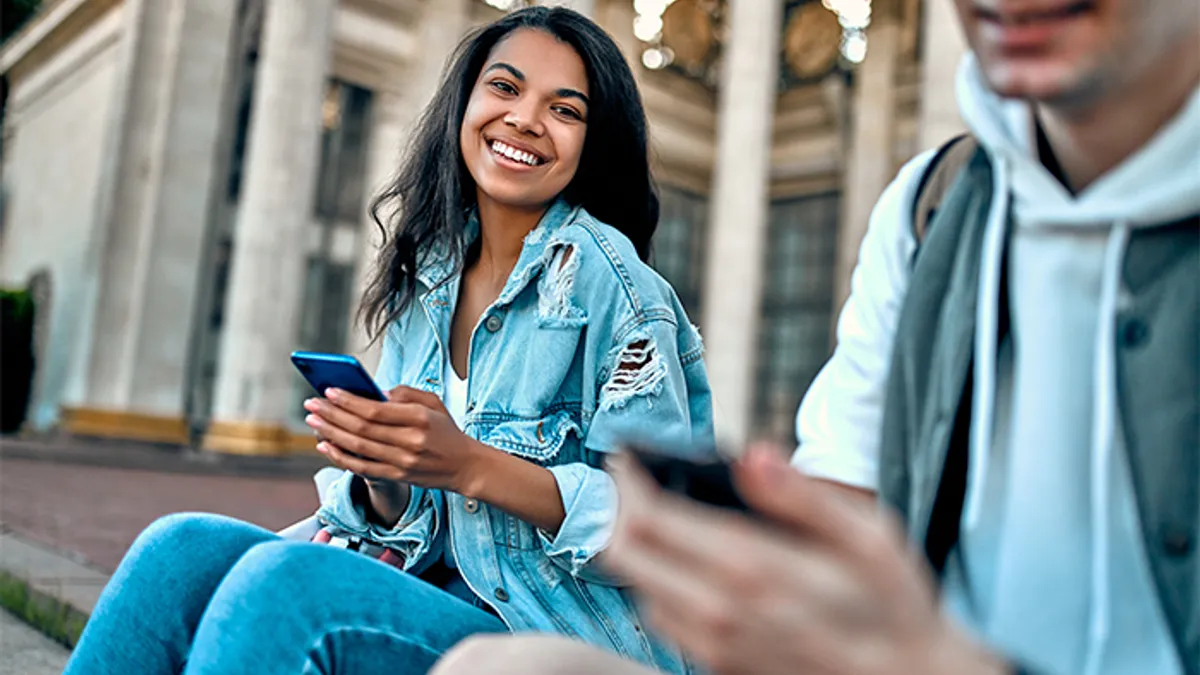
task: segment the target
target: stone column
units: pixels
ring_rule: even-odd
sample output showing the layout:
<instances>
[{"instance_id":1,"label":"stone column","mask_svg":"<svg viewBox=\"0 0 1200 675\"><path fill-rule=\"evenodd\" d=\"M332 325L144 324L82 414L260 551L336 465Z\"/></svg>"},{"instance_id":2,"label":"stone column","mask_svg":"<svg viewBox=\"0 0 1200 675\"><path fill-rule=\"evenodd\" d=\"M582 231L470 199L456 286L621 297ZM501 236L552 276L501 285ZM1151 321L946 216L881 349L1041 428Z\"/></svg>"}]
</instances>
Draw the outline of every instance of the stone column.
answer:
<instances>
[{"instance_id":1,"label":"stone column","mask_svg":"<svg viewBox=\"0 0 1200 675\"><path fill-rule=\"evenodd\" d=\"M966 50L965 40L952 0L923 0L920 102L918 126L918 149L925 150L935 147L952 137L966 130L959 114L955 90L957 68Z\"/></svg>"},{"instance_id":2,"label":"stone column","mask_svg":"<svg viewBox=\"0 0 1200 675\"><path fill-rule=\"evenodd\" d=\"M206 449L233 453L270 454L286 452L291 444L286 422L292 411L293 368L287 357L295 344L307 245L304 235L312 218L321 126L321 106L330 66L335 0L266 0L263 35L252 109L246 172L234 243L213 415L204 443Z\"/></svg>"},{"instance_id":3,"label":"stone column","mask_svg":"<svg viewBox=\"0 0 1200 675\"><path fill-rule=\"evenodd\" d=\"M381 344L372 344L357 319L357 309L375 263L382 234L368 213L369 205L384 186L396 176L402 158L402 150L419 114L429 102L440 83L441 74L452 51L469 27L470 0L439 0L426 4L416 32L420 37L415 59L401 72L390 74L387 80L392 86L375 92L367 169L362 248L356 271L356 293L352 306L349 352L357 356L369 371L373 373L379 359Z\"/></svg>"},{"instance_id":4,"label":"stone column","mask_svg":"<svg viewBox=\"0 0 1200 675\"><path fill-rule=\"evenodd\" d=\"M80 396L64 409L64 428L73 433L187 444L189 439L185 411L188 350L200 274L201 256L217 162L216 148L224 105L221 97L229 71L229 52L237 18L236 3L199 3L182 0L136 3L126 11L136 12L135 52L127 106L117 131L120 140L115 153L121 164L105 212L107 235L100 249L95 309L80 367L85 376Z\"/></svg>"},{"instance_id":5,"label":"stone column","mask_svg":"<svg viewBox=\"0 0 1200 675\"><path fill-rule=\"evenodd\" d=\"M881 12L868 30L868 49L866 58L855 72L848 160L843 176L834 299L835 318L848 295L850 279L874 204L894 174L892 145L895 121L895 73L902 30L895 15Z\"/></svg>"},{"instance_id":6,"label":"stone column","mask_svg":"<svg viewBox=\"0 0 1200 675\"><path fill-rule=\"evenodd\" d=\"M779 0L731 0L727 6L728 36L723 57L718 104L717 150L710 207L710 235L703 302L706 359L717 410L717 435L723 439L738 443L749 437L757 351L764 246L767 230L770 147L777 87L782 4Z\"/></svg>"}]
</instances>

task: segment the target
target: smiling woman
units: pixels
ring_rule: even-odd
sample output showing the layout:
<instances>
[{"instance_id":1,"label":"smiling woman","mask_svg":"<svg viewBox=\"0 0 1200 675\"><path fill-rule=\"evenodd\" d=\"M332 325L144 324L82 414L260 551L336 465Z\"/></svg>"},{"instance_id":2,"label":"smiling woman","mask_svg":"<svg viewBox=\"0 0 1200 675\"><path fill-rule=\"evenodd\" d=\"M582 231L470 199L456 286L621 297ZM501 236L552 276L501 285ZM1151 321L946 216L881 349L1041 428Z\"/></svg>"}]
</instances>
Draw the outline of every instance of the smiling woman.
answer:
<instances>
[{"instance_id":1,"label":"smiling woman","mask_svg":"<svg viewBox=\"0 0 1200 675\"><path fill-rule=\"evenodd\" d=\"M639 257L646 259L659 214L659 203L649 168L645 113L632 74L618 47L597 25L573 11L532 8L509 14L463 42L450 61L443 83L420 119L407 158L396 179L376 200L371 211L389 238L382 250L361 314L373 334L401 315L415 293L419 255L433 250L446 251L453 266L461 266L464 250L457 244L466 232L470 208L481 204L479 186L486 185L484 195L538 212L559 196L620 231L632 243ZM535 170L517 175L518 170L531 165L520 153L532 156Z\"/></svg>"},{"instance_id":2,"label":"smiling woman","mask_svg":"<svg viewBox=\"0 0 1200 675\"><path fill-rule=\"evenodd\" d=\"M68 672L180 672L230 672L255 662L255 672L424 673L440 655L471 634L508 631L561 633L674 674L689 670L681 651L646 630L628 592L601 566L616 511L615 485L603 465L626 433L684 448L712 448L712 410L700 339L671 287L645 263L660 208L648 165L645 115L629 68L612 39L585 17L565 9L530 8L513 13L467 37L455 53L441 86L422 117L397 178L375 202L373 212L386 237L361 311L370 331L384 342L377 379L388 400L368 400L337 389L304 403L321 452L345 471L323 494L316 540L370 553L386 565L341 548L286 541L242 522L201 515L176 516L151 525L127 555L82 637Z\"/></svg>"}]
</instances>

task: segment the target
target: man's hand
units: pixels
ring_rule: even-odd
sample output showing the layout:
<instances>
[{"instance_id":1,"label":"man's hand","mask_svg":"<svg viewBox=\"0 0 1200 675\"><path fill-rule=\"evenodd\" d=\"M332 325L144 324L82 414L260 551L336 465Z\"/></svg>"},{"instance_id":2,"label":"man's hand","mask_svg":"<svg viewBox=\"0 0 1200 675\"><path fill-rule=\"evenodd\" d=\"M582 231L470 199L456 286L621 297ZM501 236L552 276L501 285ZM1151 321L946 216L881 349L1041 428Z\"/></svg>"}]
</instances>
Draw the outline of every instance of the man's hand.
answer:
<instances>
[{"instance_id":1,"label":"man's hand","mask_svg":"<svg viewBox=\"0 0 1200 675\"><path fill-rule=\"evenodd\" d=\"M939 611L930 575L923 561L907 548L900 527L882 512L790 468L775 450L752 449L734 471L742 498L759 514L757 519L702 505L658 489L632 459L623 455L613 459L613 473L619 490L620 506L612 542L606 554L606 563L633 584L650 622L707 667L724 675L862 674L907 673L968 675L1007 672L1004 665L973 644Z\"/></svg>"}]
</instances>

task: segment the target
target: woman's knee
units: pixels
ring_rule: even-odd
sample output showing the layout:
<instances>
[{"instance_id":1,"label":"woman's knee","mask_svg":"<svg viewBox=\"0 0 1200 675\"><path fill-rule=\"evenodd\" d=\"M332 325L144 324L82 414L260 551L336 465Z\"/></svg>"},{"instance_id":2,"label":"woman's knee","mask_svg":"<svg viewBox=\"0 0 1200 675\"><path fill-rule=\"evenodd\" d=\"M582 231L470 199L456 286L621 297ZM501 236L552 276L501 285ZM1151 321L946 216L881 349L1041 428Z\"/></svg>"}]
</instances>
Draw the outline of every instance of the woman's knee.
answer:
<instances>
[{"instance_id":1,"label":"woman's knee","mask_svg":"<svg viewBox=\"0 0 1200 675\"><path fill-rule=\"evenodd\" d=\"M272 533L251 524L224 516L201 513L177 513L160 517L144 529L131 546L125 558L129 562L143 563L156 560L167 560L173 565L188 561L212 563L227 569L248 550L257 544L275 537Z\"/></svg>"},{"instance_id":2,"label":"woman's knee","mask_svg":"<svg viewBox=\"0 0 1200 675\"><path fill-rule=\"evenodd\" d=\"M183 512L165 515L155 520L141 532L131 547L131 551L136 550L166 548L170 549L210 539L224 531L236 531L238 525L248 525L234 519L219 515L204 513Z\"/></svg>"},{"instance_id":3,"label":"woman's knee","mask_svg":"<svg viewBox=\"0 0 1200 675\"><path fill-rule=\"evenodd\" d=\"M225 581L226 585L240 589L243 598L248 594L282 597L293 597L297 604L296 609L300 609L306 599L312 597L311 591L315 583L328 588L344 576L347 564L354 561L341 549L304 542L281 540L273 540L257 544L248 550L236 563L230 571Z\"/></svg>"},{"instance_id":4,"label":"woman's knee","mask_svg":"<svg viewBox=\"0 0 1200 675\"><path fill-rule=\"evenodd\" d=\"M653 675L653 671L587 644L559 636L539 635L494 635L468 638L443 657L430 675Z\"/></svg>"}]
</instances>

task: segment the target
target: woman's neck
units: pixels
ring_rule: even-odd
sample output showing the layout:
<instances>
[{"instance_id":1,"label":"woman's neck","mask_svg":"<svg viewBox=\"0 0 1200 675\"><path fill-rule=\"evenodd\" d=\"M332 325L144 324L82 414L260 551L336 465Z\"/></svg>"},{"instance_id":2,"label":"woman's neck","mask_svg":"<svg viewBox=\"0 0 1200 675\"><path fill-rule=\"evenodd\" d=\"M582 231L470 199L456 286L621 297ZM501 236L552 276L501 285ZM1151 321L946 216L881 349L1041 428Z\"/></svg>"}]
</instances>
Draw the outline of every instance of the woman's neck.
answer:
<instances>
[{"instance_id":1,"label":"woman's neck","mask_svg":"<svg viewBox=\"0 0 1200 675\"><path fill-rule=\"evenodd\" d=\"M533 209L522 209L500 204L480 194L478 201L478 215L480 226L479 257L472 266L474 271L497 288L502 288L516 264L522 251L525 238L537 225L548 207L544 206Z\"/></svg>"}]
</instances>

